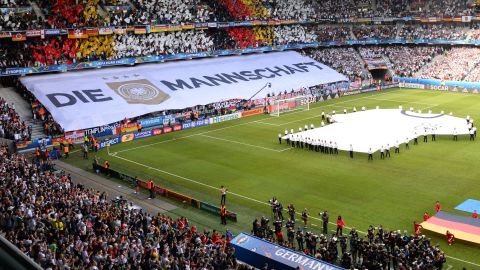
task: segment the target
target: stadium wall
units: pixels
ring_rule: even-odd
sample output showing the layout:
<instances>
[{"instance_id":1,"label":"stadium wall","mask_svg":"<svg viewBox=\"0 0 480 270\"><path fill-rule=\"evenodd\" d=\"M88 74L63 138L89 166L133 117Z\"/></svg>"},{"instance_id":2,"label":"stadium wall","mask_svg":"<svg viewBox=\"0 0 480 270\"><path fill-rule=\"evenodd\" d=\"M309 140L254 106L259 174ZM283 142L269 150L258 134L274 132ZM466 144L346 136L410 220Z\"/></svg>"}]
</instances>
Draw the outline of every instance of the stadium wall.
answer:
<instances>
[{"instance_id":1,"label":"stadium wall","mask_svg":"<svg viewBox=\"0 0 480 270\"><path fill-rule=\"evenodd\" d=\"M154 190L155 193L163 197L173 199L182 203L189 205L193 207L216 215L220 215L220 208L210 203L201 201L192 197L157 185L155 185ZM99 172L124 181L134 186L137 180L139 186L143 189L147 190L147 181L145 180L139 179L131 176L110 168L107 169L100 165L96 164L92 164L92 167L95 172ZM232 221L237 222L237 214L231 211L227 211L227 218Z\"/></svg>"}]
</instances>

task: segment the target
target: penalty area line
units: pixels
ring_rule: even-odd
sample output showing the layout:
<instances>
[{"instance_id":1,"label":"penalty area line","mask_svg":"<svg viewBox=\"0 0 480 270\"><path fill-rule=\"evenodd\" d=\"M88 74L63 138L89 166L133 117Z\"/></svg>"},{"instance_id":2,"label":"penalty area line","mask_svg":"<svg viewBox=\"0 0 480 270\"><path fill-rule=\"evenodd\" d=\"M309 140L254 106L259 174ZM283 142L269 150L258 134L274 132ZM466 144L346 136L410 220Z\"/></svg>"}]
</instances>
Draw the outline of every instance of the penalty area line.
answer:
<instances>
[{"instance_id":1,"label":"penalty area line","mask_svg":"<svg viewBox=\"0 0 480 270\"><path fill-rule=\"evenodd\" d=\"M203 134L198 134L198 136L204 137L216 140L224 141L226 142L238 144L251 147L257 148L269 151L277 152L281 152L285 150L279 150L265 147L261 146L255 145L250 144L236 141L222 138L211 136Z\"/></svg>"},{"instance_id":2,"label":"penalty area line","mask_svg":"<svg viewBox=\"0 0 480 270\"><path fill-rule=\"evenodd\" d=\"M111 155L110 156L135 164L139 166L143 167L163 173L177 178L182 180L200 185L211 189L218 190L218 188L204 183L200 181L181 176L173 173L156 168L146 165L136 161L119 156L117 152L116 155ZM270 206L270 204L253 198L236 193L229 191L228 194L247 200L255 202L264 205ZM447 258L465 263L476 266L480 267L480 264L453 257L447 255ZM308 217L318 221L322 220L313 216ZM357 232L366 235L366 232L361 231L357 229ZM337 225L333 222L329 222L330 225ZM345 226L346 229L350 230L353 228ZM300 216L302 213L295 213Z\"/></svg>"}]
</instances>

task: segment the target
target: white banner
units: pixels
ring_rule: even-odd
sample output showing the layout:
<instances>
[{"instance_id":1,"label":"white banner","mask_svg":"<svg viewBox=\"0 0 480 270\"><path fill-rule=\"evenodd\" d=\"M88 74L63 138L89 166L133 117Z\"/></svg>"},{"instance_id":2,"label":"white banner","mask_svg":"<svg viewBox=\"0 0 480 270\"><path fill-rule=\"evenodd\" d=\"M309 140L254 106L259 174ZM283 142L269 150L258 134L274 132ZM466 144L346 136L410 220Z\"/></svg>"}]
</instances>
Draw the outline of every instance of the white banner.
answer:
<instances>
[{"instance_id":1,"label":"white banner","mask_svg":"<svg viewBox=\"0 0 480 270\"><path fill-rule=\"evenodd\" d=\"M267 87L255 97L263 97L268 93L295 89L340 81L347 81L346 77L326 66L296 52L281 52L256 55L229 57L143 65L135 67L125 67L47 75L23 77L21 81L51 113L56 121L67 131L82 129L106 125L124 119L139 116L153 112L171 109L180 109L235 98L248 99L267 84L271 84L271 88Z\"/></svg>"}]
</instances>

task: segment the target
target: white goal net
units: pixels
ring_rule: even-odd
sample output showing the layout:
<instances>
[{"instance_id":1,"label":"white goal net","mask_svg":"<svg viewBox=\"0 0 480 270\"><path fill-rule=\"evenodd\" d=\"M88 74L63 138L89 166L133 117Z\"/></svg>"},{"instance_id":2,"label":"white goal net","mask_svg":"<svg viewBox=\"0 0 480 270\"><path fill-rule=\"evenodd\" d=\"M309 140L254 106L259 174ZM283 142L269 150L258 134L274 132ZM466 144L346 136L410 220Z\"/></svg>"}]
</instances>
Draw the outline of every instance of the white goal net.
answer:
<instances>
[{"instance_id":1,"label":"white goal net","mask_svg":"<svg viewBox=\"0 0 480 270\"><path fill-rule=\"evenodd\" d=\"M272 116L280 116L280 114L287 112L295 111L300 110L309 110L310 106L310 102L311 104L314 100L314 97L311 95L306 95L285 99L280 99L271 101L271 105L269 107L269 114Z\"/></svg>"}]
</instances>

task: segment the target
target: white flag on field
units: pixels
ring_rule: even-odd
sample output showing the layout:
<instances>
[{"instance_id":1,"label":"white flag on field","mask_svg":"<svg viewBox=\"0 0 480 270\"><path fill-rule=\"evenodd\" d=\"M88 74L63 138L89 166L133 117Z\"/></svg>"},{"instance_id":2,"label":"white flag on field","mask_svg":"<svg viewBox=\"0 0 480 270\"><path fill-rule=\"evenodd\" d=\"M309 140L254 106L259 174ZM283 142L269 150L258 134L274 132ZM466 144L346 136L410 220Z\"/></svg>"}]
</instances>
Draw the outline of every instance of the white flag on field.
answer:
<instances>
[{"instance_id":1,"label":"white flag on field","mask_svg":"<svg viewBox=\"0 0 480 270\"><path fill-rule=\"evenodd\" d=\"M22 82L50 112L56 121L67 131L83 129L105 125L127 118L139 116L153 112L171 109L180 109L235 98L248 99L269 82L272 88L267 88L256 97L263 97L268 93L314 86L316 85L348 80L345 76L326 66L310 58L295 52L280 52L257 55L239 56L143 65L134 67L125 67L36 76L28 76L21 79Z\"/></svg>"}]
</instances>

